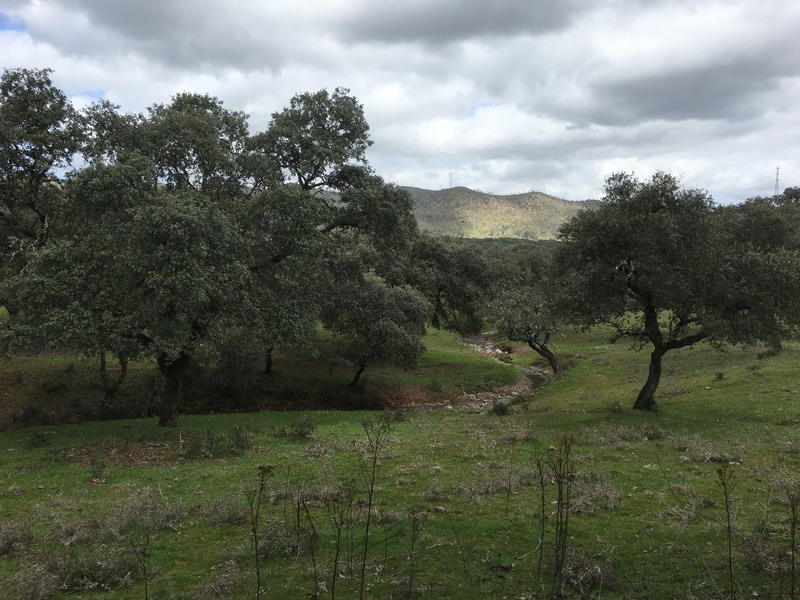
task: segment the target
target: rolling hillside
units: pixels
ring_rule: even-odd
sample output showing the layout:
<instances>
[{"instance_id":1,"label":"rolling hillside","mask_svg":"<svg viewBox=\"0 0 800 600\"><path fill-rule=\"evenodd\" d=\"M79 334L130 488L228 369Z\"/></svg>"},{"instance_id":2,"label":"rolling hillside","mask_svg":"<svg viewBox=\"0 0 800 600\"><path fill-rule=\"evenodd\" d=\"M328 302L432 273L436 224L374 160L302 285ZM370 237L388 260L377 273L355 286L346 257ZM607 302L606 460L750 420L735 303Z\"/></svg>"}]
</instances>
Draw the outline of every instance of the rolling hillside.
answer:
<instances>
[{"instance_id":1,"label":"rolling hillside","mask_svg":"<svg viewBox=\"0 0 800 600\"><path fill-rule=\"evenodd\" d=\"M412 187L404 187L413 197L415 206L414 211L421 230L436 235L446 235L471 238L520 238L536 240L554 239L561 224L581 209L595 205L596 201L575 202L563 200L538 192L510 195L492 195L460 187L435 191Z\"/></svg>"}]
</instances>

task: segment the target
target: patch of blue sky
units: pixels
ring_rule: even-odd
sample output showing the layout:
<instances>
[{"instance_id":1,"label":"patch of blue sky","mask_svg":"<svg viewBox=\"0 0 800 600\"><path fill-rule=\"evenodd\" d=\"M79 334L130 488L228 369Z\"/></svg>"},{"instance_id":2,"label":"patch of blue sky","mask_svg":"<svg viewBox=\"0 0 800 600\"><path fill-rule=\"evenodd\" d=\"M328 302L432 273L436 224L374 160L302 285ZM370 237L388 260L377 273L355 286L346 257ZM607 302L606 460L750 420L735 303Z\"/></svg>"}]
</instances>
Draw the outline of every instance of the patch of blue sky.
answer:
<instances>
[{"instance_id":1,"label":"patch of blue sky","mask_svg":"<svg viewBox=\"0 0 800 600\"><path fill-rule=\"evenodd\" d=\"M104 89L89 89L80 91L77 95L86 98L88 98L94 101L103 99L108 91Z\"/></svg>"},{"instance_id":2,"label":"patch of blue sky","mask_svg":"<svg viewBox=\"0 0 800 600\"><path fill-rule=\"evenodd\" d=\"M95 102L105 99L108 90L100 89L88 89L86 90L81 90L77 93L73 93L72 90L66 90L74 107L80 110L90 105Z\"/></svg>"},{"instance_id":3,"label":"patch of blue sky","mask_svg":"<svg viewBox=\"0 0 800 600\"><path fill-rule=\"evenodd\" d=\"M0 11L0 31L16 31L21 32L26 30L25 24L23 20L15 17L11 17L4 13Z\"/></svg>"},{"instance_id":4,"label":"patch of blue sky","mask_svg":"<svg viewBox=\"0 0 800 600\"><path fill-rule=\"evenodd\" d=\"M501 106L501 103L479 103L471 107L467 113L467 117L474 117L478 111L495 107Z\"/></svg>"}]
</instances>

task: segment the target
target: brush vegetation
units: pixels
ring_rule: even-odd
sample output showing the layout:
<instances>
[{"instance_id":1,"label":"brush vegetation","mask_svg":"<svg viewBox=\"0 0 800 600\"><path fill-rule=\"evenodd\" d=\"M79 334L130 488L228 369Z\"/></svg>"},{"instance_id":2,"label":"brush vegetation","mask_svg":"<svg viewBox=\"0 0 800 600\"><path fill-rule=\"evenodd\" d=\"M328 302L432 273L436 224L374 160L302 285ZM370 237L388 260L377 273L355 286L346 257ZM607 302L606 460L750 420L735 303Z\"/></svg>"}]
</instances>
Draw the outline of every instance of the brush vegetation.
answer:
<instances>
[{"instance_id":1,"label":"brush vegetation","mask_svg":"<svg viewBox=\"0 0 800 600\"><path fill-rule=\"evenodd\" d=\"M549 597L650 598L790 597L796 517L800 450L797 440L800 347L791 344L774 356L759 348L716 350L706 343L673 352L666 361L658 412L630 410L647 355L623 344L608 344L609 330L568 334L557 345L572 367L534 394L518 396L509 411L475 414L443 409L426 412L384 411L296 411L184 416L179 429L164 431L151 419L14 428L0 434L0 488L4 512L0 528L0 596L20 598L255 598L257 560L262 597L419 598L545 598ZM487 387L507 378L508 365L476 358L474 350L445 335L423 359L417 381L436 385L452 393L445 356L458 357L464 377L478 374ZM54 371L54 357L30 358L25 376ZM511 348L517 363L543 361L525 346ZM67 381L81 372L81 364L58 375ZM42 412L64 401L60 396L46 399ZM366 385L382 385L373 372Z\"/></svg>"}]
</instances>

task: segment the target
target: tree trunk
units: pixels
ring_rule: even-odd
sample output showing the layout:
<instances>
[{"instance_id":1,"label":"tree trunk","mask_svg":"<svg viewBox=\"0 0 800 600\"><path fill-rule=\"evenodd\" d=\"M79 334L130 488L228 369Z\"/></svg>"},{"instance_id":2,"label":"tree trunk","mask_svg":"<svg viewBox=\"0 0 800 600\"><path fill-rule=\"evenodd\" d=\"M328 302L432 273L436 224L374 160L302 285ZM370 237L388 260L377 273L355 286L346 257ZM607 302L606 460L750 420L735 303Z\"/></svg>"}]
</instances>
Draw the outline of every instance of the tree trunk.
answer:
<instances>
[{"instance_id":1,"label":"tree trunk","mask_svg":"<svg viewBox=\"0 0 800 600\"><path fill-rule=\"evenodd\" d=\"M266 349L265 355L264 372L266 374L272 374L273 370L273 346Z\"/></svg>"},{"instance_id":2,"label":"tree trunk","mask_svg":"<svg viewBox=\"0 0 800 600\"><path fill-rule=\"evenodd\" d=\"M164 378L164 387L162 397L162 404L160 412L158 425L164 427L176 427L182 392L183 377L190 363L190 355L181 352L175 360L171 361L162 353L158 358L158 366Z\"/></svg>"},{"instance_id":3,"label":"tree trunk","mask_svg":"<svg viewBox=\"0 0 800 600\"><path fill-rule=\"evenodd\" d=\"M100 377L104 395L101 404L101 419L106 420L110 418L110 410L116 394L121 386L127 374L128 360L126 356L118 356L120 368L120 375L114 380L109 376L106 366L106 355L105 351L100 351Z\"/></svg>"},{"instance_id":4,"label":"tree trunk","mask_svg":"<svg viewBox=\"0 0 800 600\"><path fill-rule=\"evenodd\" d=\"M649 367L648 378L645 384L641 390L634 405L634 409L641 410L652 410L656 407L654 396L656 390L659 384L662 371L662 358L666 351L664 348L656 347L651 354L651 358Z\"/></svg>"},{"instance_id":5,"label":"tree trunk","mask_svg":"<svg viewBox=\"0 0 800 600\"><path fill-rule=\"evenodd\" d=\"M347 388L357 388L359 384L361 375L362 375L365 369L365 363L360 363L359 368L354 377L352 381L348 384Z\"/></svg>"},{"instance_id":6,"label":"tree trunk","mask_svg":"<svg viewBox=\"0 0 800 600\"><path fill-rule=\"evenodd\" d=\"M529 347L547 360L555 376L560 375L561 369L558 360L554 353L546 346L548 345L539 344L530 339L528 341Z\"/></svg>"}]
</instances>

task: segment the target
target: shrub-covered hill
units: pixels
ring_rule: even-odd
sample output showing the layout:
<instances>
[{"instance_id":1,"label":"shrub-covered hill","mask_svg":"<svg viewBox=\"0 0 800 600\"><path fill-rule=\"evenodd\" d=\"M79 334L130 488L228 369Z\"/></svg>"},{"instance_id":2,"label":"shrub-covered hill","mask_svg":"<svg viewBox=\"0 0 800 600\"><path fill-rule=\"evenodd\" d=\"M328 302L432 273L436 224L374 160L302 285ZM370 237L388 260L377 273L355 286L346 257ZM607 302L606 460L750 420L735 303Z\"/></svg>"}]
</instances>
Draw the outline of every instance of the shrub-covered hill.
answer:
<instances>
[{"instance_id":1,"label":"shrub-covered hill","mask_svg":"<svg viewBox=\"0 0 800 600\"><path fill-rule=\"evenodd\" d=\"M436 235L473 238L520 238L536 240L555 239L560 225L578 211L595 205L596 201L575 202L560 199L538 192L509 195L497 195L480 192L463 187L457 187L435 191L412 187L404 187L414 198L414 213L421 230Z\"/></svg>"}]
</instances>

